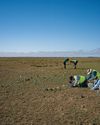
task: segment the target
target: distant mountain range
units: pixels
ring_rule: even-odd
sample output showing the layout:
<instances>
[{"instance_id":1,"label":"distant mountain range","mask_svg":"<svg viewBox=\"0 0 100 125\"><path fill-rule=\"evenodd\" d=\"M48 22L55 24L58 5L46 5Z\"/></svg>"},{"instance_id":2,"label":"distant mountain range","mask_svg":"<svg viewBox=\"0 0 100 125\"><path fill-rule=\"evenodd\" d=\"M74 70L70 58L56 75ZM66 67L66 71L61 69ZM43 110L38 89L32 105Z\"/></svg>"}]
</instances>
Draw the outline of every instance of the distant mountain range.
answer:
<instances>
[{"instance_id":1,"label":"distant mountain range","mask_svg":"<svg viewBox=\"0 0 100 125\"><path fill-rule=\"evenodd\" d=\"M98 48L93 50L87 51L82 50L76 51L59 51L47 52L48 51L44 52L46 51L42 52L44 51L36 52L31 52L27 53L21 52L0 52L0 57L100 57L100 48Z\"/></svg>"}]
</instances>

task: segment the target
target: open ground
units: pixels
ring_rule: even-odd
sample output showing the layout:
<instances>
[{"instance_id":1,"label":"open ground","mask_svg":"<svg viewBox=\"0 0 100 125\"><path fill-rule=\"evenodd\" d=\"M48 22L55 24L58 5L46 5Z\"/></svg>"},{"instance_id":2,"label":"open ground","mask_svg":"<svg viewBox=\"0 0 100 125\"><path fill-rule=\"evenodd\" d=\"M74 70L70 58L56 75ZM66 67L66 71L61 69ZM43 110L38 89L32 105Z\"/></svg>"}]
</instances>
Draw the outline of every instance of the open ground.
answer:
<instances>
[{"instance_id":1,"label":"open ground","mask_svg":"<svg viewBox=\"0 0 100 125\"><path fill-rule=\"evenodd\" d=\"M63 64L64 58L0 58L0 125L100 125L100 92L98 91L92 91L88 88L71 88L67 87L67 86L58 90L52 91L47 91L44 89L49 88L61 87L63 85L67 85L69 80L69 76L72 75L86 75L86 71L88 68L92 68L97 70L100 71L100 58L76 58L80 61L79 62L77 66L77 69L73 69L73 65L67 65L66 69L63 68Z\"/></svg>"}]
</instances>

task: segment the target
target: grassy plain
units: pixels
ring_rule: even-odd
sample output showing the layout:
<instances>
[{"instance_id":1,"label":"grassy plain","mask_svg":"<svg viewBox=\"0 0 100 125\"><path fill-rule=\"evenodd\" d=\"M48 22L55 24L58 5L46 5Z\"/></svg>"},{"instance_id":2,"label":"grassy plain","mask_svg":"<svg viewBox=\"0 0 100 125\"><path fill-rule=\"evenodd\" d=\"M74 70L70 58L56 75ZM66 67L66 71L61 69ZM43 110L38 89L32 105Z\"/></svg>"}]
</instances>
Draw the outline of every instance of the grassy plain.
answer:
<instances>
[{"instance_id":1,"label":"grassy plain","mask_svg":"<svg viewBox=\"0 0 100 125\"><path fill-rule=\"evenodd\" d=\"M100 92L92 91L88 88L62 88L61 90L53 91L45 91L45 88L51 87L51 88L59 86L65 85L68 83L70 74L71 75L86 75L86 71L88 68L92 68L97 70L100 71L100 58L76 58L80 61L79 62L77 66L77 70L73 69L73 65L67 65L66 69L63 68L63 62L65 58L0 58L0 125L100 125Z\"/></svg>"}]
</instances>

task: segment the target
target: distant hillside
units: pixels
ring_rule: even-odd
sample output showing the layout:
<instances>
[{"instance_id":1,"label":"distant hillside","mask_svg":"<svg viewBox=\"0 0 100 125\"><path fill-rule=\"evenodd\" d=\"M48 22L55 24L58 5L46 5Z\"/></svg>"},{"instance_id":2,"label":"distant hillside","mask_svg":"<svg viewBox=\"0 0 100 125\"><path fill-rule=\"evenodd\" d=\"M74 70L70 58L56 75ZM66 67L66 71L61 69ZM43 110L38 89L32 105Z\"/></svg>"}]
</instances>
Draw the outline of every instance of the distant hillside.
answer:
<instances>
[{"instance_id":1,"label":"distant hillside","mask_svg":"<svg viewBox=\"0 0 100 125\"><path fill-rule=\"evenodd\" d=\"M93 50L87 51L80 50L78 51L61 51L47 52L48 51L44 52L42 51L40 52L31 52L27 53L21 52L22 53L18 52L20 53L14 52L0 52L0 57L100 57L100 48L98 48Z\"/></svg>"}]
</instances>

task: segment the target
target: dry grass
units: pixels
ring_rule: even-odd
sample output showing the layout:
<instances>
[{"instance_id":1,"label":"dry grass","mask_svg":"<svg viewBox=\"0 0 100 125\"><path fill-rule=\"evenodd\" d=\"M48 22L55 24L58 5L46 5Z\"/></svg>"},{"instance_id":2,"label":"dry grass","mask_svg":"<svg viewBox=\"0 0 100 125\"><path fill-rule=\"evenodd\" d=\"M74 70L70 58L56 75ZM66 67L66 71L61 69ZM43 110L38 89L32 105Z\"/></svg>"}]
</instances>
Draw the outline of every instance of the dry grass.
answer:
<instances>
[{"instance_id":1,"label":"dry grass","mask_svg":"<svg viewBox=\"0 0 100 125\"><path fill-rule=\"evenodd\" d=\"M84 89L77 88L71 89L73 88L67 88L56 91L45 91L45 88L49 87L54 88L52 87L62 86L63 84L67 84L69 80L68 79L71 74L73 75L78 74L82 75L86 75L86 69L89 68L93 68L100 71L100 58L78 58L79 62L76 71L75 68L74 70L72 65L67 65L66 71L63 67L63 62L64 58L0 58L0 125L99 125L100 123L100 93L94 92L95 91L90 91L88 88Z\"/></svg>"}]
</instances>

